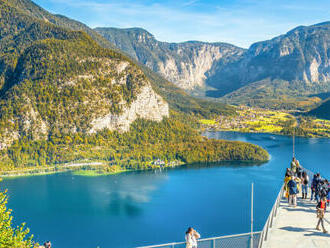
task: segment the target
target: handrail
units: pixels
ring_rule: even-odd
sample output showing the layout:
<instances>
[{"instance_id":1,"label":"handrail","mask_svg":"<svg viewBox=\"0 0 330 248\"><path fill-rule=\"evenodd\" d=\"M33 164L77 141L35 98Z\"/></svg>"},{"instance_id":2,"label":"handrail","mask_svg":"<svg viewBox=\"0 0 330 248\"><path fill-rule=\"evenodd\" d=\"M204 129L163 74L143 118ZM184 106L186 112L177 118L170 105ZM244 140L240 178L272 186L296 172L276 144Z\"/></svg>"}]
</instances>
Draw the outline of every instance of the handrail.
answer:
<instances>
[{"instance_id":1,"label":"handrail","mask_svg":"<svg viewBox=\"0 0 330 248\"><path fill-rule=\"evenodd\" d=\"M259 242L258 244L258 248L262 248L264 243L264 242L268 240L269 233L269 229L272 228L274 219L277 215L281 200L283 196L285 187L285 183L283 183L279 192L272 208L264 226L262 230L263 231L253 232L253 234L260 234ZM213 244L213 248L216 240L228 238L240 237L242 236L251 235L251 231L250 233L246 233L231 235L215 237L207 238L198 240L198 242L209 241L214 241ZM175 248L176 245L182 245L186 243L187 242L172 242L174 243L169 243L157 245L146 246L136 247L139 248L154 248L168 246ZM314 173L306 168L300 167L304 170L309 174L311 175ZM309 179L312 180L312 178Z\"/></svg>"},{"instance_id":2,"label":"handrail","mask_svg":"<svg viewBox=\"0 0 330 248\"><path fill-rule=\"evenodd\" d=\"M230 235L215 237L200 239L197 241L199 242L215 240L230 238L232 238L244 236L251 235L250 231L249 233L245 233ZM176 245L181 245L187 243L185 242L175 242L171 243L167 243L158 245L145 246L137 247L138 248L154 248L166 246L170 246L174 247ZM260 231L256 232L253 232L253 234L259 234L262 232Z\"/></svg>"},{"instance_id":3,"label":"handrail","mask_svg":"<svg viewBox=\"0 0 330 248\"><path fill-rule=\"evenodd\" d=\"M262 248L264 241L267 241L268 237L269 228L271 228L273 224L273 220L277 215L278 210L282 196L283 196L284 188L285 184L283 183L272 208L269 215L263 228L260 236L258 248Z\"/></svg>"},{"instance_id":4,"label":"handrail","mask_svg":"<svg viewBox=\"0 0 330 248\"><path fill-rule=\"evenodd\" d=\"M258 248L262 248L264 241L267 241L268 237L269 228L271 228L273 224L274 217L276 217L280 203L281 199L283 196L285 184L284 182L283 184L272 208L265 224L261 233L259 243ZM302 169L308 173L310 178L310 183L312 179L313 172L301 166ZM325 221L328 221L326 218Z\"/></svg>"}]
</instances>

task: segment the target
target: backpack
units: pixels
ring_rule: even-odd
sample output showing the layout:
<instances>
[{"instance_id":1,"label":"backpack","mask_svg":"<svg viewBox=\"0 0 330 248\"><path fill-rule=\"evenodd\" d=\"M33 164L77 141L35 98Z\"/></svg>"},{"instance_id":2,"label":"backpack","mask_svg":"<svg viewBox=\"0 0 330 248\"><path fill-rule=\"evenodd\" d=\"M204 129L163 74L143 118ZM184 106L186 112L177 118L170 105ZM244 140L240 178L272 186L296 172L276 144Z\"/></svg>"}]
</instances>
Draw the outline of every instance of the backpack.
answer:
<instances>
[{"instance_id":1,"label":"backpack","mask_svg":"<svg viewBox=\"0 0 330 248\"><path fill-rule=\"evenodd\" d=\"M288 182L289 192L291 194L296 194L298 193L297 190L298 192L297 187L297 183L293 180L292 179Z\"/></svg>"}]
</instances>

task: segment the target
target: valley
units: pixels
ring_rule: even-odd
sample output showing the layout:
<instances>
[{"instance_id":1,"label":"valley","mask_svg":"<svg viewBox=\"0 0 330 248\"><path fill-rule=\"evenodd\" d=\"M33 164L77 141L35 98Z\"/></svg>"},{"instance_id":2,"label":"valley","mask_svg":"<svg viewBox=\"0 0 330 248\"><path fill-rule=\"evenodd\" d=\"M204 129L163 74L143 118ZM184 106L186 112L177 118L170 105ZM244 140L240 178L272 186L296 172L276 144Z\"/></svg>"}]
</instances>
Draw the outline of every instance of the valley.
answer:
<instances>
[{"instance_id":1,"label":"valley","mask_svg":"<svg viewBox=\"0 0 330 248\"><path fill-rule=\"evenodd\" d=\"M294 132L296 136L312 137L323 137L330 138L330 121L313 117L306 116L298 112L296 113L285 111L270 110L261 108L256 108L244 106L240 106L237 111L237 115L229 116L219 116L213 119L201 119L200 122L203 129L222 131L229 131L255 133L267 133L287 135L293 135Z\"/></svg>"},{"instance_id":2,"label":"valley","mask_svg":"<svg viewBox=\"0 0 330 248\"><path fill-rule=\"evenodd\" d=\"M249 197L251 180L257 184L256 197L263 203L256 206L256 228L262 228L266 214L282 181L282 170L292 157L292 135L297 136L297 155L309 169L318 162L322 171L329 171L324 162L329 158L330 118L330 22L296 27L281 35L275 29L276 36L270 39L253 43L249 48L243 48L221 41L222 37L217 42L198 41L170 42L157 40L155 36L144 28L134 27L142 15L128 28L111 27L112 23L100 19L91 26L41 7L30 0L0 0L0 182L0 248L37 248L45 239L54 241L54 247L133 247L154 242L182 239L186 226L196 226L192 221L197 221L206 236L212 236L246 232L250 229ZM59 5L69 4L72 13L84 8L89 11L89 18L102 8L102 17L115 15L115 8L108 12L106 7L116 7L108 3L84 1L61 1ZM125 4L125 23L135 10L136 4ZM183 8L188 9L201 1L189 1ZM241 202L228 209L227 202L237 202L237 195ZM59 1L42 1L46 5L55 6ZM209 24L213 20L197 15ZM25 221L36 236L30 235ZM158 9L162 1L152 6ZM16 219L13 223L12 208Z\"/></svg>"},{"instance_id":3,"label":"valley","mask_svg":"<svg viewBox=\"0 0 330 248\"><path fill-rule=\"evenodd\" d=\"M96 170L102 173L110 173L119 171L151 169L157 167L153 162L160 158L168 166L198 162L214 162L227 160L262 161L268 160L268 153L262 148L248 143L211 140L201 136L196 129L198 117L207 117L217 114L231 115L235 113L235 108L221 103L215 103L192 97L169 81L130 58L124 53L111 47L93 31L81 23L48 12L28 0L21 1L12 0L0 2L0 26L2 31L0 39L1 66L0 75L0 171L8 175L12 171L18 174L27 170L27 174L54 172L68 169L60 164L76 161L104 162L105 166Z\"/></svg>"}]
</instances>

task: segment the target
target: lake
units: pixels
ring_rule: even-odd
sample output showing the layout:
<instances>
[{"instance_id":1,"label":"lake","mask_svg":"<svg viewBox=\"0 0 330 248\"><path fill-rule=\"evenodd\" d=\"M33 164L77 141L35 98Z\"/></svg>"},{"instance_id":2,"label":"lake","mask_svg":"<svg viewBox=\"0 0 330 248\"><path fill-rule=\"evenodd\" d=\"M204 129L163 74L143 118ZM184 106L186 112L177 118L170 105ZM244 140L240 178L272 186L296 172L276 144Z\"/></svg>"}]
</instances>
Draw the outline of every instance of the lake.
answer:
<instances>
[{"instance_id":1,"label":"lake","mask_svg":"<svg viewBox=\"0 0 330 248\"><path fill-rule=\"evenodd\" d=\"M271 156L271 160L263 165L225 162L208 165L197 164L163 171L134 172L108 176L92 177L74 176L70 173L66 173L4 180L1 184L1 189L8 188L9 196L9 207L13 209L15 223L26 222L37 240L42 241L51 240L54 248L94 248L131 247L179 241L184 240L184 231L191 225L200 232L203 237L217 236L247 232L250 230L250 193L251 183L254 182L255 192L255 230L261 230L283 181L283 176L292 158L292 138L267 134L247 134L228 132L206 132L207 137L250 142L266 148ZM318 171L325 176L330 176L330 139L320 139L296 138L296 156L303 166L314 171Z\"/></svg>"}]
</instances>

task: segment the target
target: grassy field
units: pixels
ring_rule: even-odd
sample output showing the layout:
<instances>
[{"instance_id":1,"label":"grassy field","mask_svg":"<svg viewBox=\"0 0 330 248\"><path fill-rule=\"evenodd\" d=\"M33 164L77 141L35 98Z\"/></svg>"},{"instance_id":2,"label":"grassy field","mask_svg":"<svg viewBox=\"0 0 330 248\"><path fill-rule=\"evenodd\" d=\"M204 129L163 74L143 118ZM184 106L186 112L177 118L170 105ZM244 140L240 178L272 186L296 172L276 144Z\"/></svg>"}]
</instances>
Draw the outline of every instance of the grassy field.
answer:
<instances>
[{"instance_id":1,"label":"grassy field","mask_svg":"<svg viewBox=\"0 0 330 248\"><path fill-rule=\"evenodd\" d=\"M206 119L199 120L203 128L210 128L216 130L226 131L249 132L271 133L278 134L288 134L288 129L292 129L297 126L299 120L299 127L301 130L302 136L313 137L330 137L330 121L301 116L297 117L288 112L264 109L260 108L254 108L242 106L243 107L239 107L237 116L219 116L215 119L208 120Z\"/></svg>"}]
</instances>

